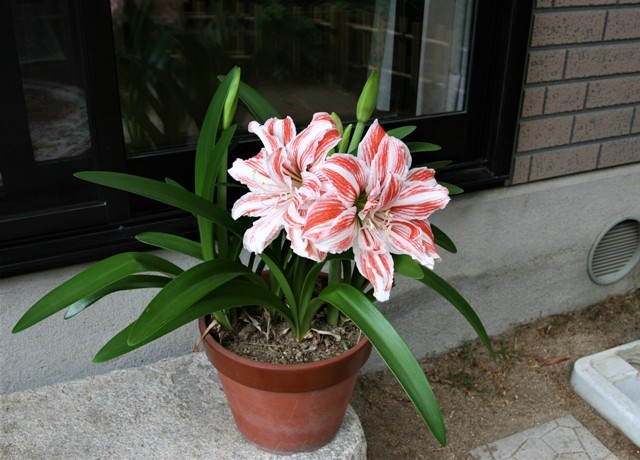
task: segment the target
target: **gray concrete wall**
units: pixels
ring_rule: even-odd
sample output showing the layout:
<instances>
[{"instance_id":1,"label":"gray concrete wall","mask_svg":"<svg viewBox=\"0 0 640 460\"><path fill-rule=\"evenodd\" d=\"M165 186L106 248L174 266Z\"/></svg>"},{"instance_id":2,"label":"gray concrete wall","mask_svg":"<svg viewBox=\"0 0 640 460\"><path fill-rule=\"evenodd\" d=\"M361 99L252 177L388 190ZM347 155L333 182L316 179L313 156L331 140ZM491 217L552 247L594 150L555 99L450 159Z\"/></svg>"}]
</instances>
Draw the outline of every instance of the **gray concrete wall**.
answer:
<instances>
[{"instance_id":1,"label":"gray concrete wall","mask_svg":"<svg viewBox=\"0 0 640 460\"><path fill-rule=\"evenodd\" d=\"M586 269L587 257L594 240L612 221L629 216L640 216L640 165L630 165L539 182L457 196L445 210L435 214L432 221L448 232L458 246L459 254L442 253L443 261L435 270L469 299L492 335L517 324L545 315L578 309L616 293L627 292L639 285L640 268L623 280L608 286L599 286L589 280ZM134 366L190 352L197 338L196 325L188 325L165 338L111 363L99 365L91 364L91 358L108 339L137 316L152 296L152 292L120 293L105 299L71 320L65 322L60 314L18 335L11 335L10 329L29 306L50 289L80 270L81 265L9 278L0 280L0 351L1 363L0 392L5 393L101 373L117 368ZM415 281L399 279L390 301L380 306L420 357L444 351L475 335L457 311ZM379 369L383 365L375 356L367 365L367 370Z\"/></svg>"}]
</instances>

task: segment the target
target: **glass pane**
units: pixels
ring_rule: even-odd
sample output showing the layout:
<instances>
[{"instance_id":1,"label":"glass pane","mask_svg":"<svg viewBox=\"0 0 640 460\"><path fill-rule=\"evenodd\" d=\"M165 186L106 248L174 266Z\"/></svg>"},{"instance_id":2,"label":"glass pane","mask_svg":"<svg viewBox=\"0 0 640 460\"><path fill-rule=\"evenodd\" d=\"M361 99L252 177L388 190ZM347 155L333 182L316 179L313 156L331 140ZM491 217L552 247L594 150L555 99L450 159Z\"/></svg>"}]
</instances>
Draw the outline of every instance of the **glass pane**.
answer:
<instances>
[{"instance_id":1,"label":"glass pane","mask_svg":"<svg viewBox=\"0 0 640 460\"><path fill-rule=\"evenodd\" d=\"M13 1L14 24L23 88L34 158L36 162L40 162L73 158L86 154L91 144L84 88L81 78L79 56L79 40L71 34L74 29L68 2L45 0L36 2Z\"/></svg>"},{"instance_id":2,"label":"glass pane","mask_svg":"<svg viewBox=\"0 0 640 460\"><path fill-rule=\"evenodd\" d=\"M403 117L463 110L467 68L467 55L472 13L472 0L430 0L420 1L386 0L340 0L317 2L273 0L269 1L205 0L111 0L124 132L128 152L132 154L167 148L180 148L195 143L197 124L202 120L216 82L216 76L225 73L235 64L241 67L244 80L256 88L272 102L283 115L291 115L297 124L304 125L316 111L336 111L345 121L354 119L357 98L371 67L381 69L381 85L377 117ZM237 121L240 129L247 127L251 115L240 113Z\"/></svg>"}]
</instances>

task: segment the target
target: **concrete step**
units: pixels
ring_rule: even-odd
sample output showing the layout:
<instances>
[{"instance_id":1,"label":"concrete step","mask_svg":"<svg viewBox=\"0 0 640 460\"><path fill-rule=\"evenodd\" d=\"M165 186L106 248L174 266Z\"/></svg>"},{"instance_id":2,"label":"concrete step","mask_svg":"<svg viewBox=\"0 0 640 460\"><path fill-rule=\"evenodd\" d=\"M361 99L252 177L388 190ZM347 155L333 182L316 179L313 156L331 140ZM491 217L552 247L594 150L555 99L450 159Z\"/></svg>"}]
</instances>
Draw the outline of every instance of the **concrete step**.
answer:
<instances>
[{"instance_id":1,"label":"concrete step","mask_svg":"<svg viewBox=\"0 0 640 460\"><path fill-rule=\"evenodd\" d=\"M201 352L186 356L168 359L142 367L115 371L98 376L0 396L2 411L0 437L0 458L7 459L59 458L70 459L147 459L278 459L342 459L355 460L366 459L366 443L360 422L355 412L349 406L342 428L331 443L312 453L304 453L282 456L262 452L243 439L235 426L215 370Z\"/></svg>"}]
</instances>

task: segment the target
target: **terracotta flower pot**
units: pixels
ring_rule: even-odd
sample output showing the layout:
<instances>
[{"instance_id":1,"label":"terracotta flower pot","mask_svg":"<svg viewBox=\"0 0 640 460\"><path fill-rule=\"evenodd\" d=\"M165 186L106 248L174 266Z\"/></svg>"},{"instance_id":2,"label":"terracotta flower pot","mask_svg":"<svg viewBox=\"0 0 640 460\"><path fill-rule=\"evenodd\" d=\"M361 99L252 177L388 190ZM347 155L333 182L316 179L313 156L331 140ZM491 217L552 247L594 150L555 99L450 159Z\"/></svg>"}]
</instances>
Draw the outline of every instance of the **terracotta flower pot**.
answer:
<instances>
[{"instance_id":1,"label":"terracotta flower pot","mask_svg":"<svg viewBox=\"0 0 640 460\"><path fill-rule=\"evenodd\" d=\"M365 337L356 346L340 355L320 362L297 364L275 364L259 362L242 357L222 347L210 333L204 339L206 355L217 370L231 410L239 430L248 441L267 451L278 453L289 453L314 450L329 442L340 428L359 371L370 355L372 345ZM199 325L202 334L206 328L205 319L200 317Z\"/></svg>"}]
</instances>

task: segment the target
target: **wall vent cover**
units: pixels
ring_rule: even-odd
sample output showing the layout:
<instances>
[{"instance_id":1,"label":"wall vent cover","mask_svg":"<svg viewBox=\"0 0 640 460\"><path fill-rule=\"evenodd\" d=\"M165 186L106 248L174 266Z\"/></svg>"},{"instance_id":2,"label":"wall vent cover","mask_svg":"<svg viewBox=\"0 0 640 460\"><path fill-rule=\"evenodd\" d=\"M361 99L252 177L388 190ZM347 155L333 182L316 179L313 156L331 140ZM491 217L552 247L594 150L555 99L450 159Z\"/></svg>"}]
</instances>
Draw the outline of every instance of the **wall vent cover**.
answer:
<instances>
[{"instance_id":1,"label":"wall vent cover","mask_svg":"<svg viewBox=\"0 0 640 460\"><path fill-rule=\"evenodd\" d=\"M603 285L611 284L621 279L629 273L640 259L640 218L625 218L611 225L600 234L591 249L588 260L588 274L595 283Z\"/></svg>"}]
</instances>

